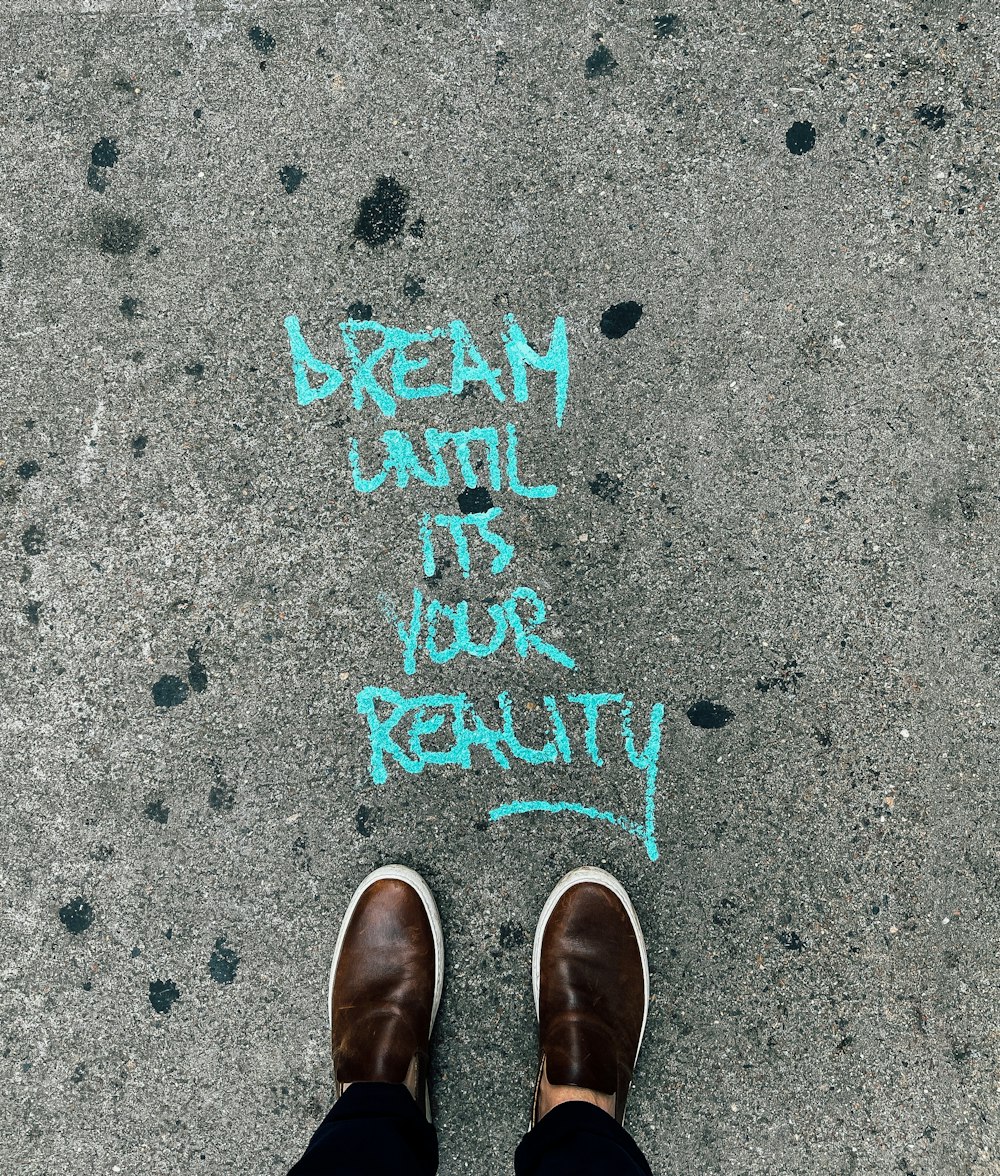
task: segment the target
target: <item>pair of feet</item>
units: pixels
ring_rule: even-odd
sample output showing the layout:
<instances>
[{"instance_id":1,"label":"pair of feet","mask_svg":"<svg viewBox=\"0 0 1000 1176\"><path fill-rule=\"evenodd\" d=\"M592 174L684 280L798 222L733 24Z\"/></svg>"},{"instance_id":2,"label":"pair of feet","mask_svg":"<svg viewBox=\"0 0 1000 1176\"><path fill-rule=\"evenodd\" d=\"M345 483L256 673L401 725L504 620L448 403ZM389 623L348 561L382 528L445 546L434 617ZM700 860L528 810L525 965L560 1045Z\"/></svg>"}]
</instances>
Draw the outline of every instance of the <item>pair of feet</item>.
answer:
<instances>
[{"instance_id":1,"label":"pair of feet","mask_svg":"<svg viewBox=\"0 0 1000 1176\"><path fill-rule=\"evenodd\" d=\"M534 940L532 978L539 1033L540 1061L532 1124L561 1102L582 1101L595 1104L621 1123L648 1012L649 974L645 947L637 916L624 888L611 874L588 866L564 876L543 906ZM428 1079L431 1034L441 998L444 970L443 930L434 898L425 881L415 872L397 864L373 872L361 883L349 904L336 945L330 979L329 1003L337 1097L353 1082L404 1083L430 1118Z\"/></svg>"}]
</instances>

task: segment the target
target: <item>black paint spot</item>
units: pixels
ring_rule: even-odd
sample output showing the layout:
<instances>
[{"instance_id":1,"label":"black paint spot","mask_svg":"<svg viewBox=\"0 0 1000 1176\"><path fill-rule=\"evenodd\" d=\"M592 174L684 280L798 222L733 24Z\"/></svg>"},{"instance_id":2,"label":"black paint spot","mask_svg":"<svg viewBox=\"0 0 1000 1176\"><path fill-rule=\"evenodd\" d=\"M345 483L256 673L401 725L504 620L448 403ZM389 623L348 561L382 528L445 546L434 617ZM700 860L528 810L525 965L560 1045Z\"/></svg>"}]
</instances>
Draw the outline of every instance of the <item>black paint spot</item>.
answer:
<instances>
[{"instance_id":1,"label":"black paint spot","mask_svg":"<svg viewBox=\"0 0 1000 1176\"><path fill-rule=\"evenodd\" d=\"M139 435L132 439L131 446L133 454L137 457L141 456L147 447L148 441L146 435Z\"/></svg>"},{"instance_id":2,"label":"black paint spot","mask_svg":"<svg viewBox=\"0 0 1000 1176\"><path fill-rule=\"evenodd\" d=\"M125 319L132 321L136 316L140 304L140 300L132 296L124 296L120 303L119 309Z\"/></svg>"},{"instance_id":3,"label":"black paint spot","mask_svg":"<svg viewBox=\"0 0 1000 1176\"><path fill-rule=\"evenodd\" d=\"M796 932L780 932L776 935L780 944L788 950L800 952L804 949L805 945Z\"/></svg>"},{"instance_id":4,"label":"black paint spot","mask_svg":"<svg viewBox=\"0 0 1000 1176\"><path fill-rule=\"evenodd\" d=\"M165 803L162 797L155 797L148 802L144 809L144 815L149 819L157 823L164 824L168 824L169 812L169 808Z\"/></svg>"},{"instance_id":5,"label":"black paint spot","mask_svg":"<svg viewBox=\"0 0 1000 1176\"><path fill-rule=\"evenodd\" d=\"M119 157L118 145L114 139L107 137L103 137L94 144L91 154L91 164L96 167L111 167L115 165Z\"/></svg>"},{"instance_id":6,"label":"black paint spot","mask_svg":"<svg viewBox=\"0 0 1000 1176\"><path fill-rule=\"evenodd\" d=\"M302 169L295 165L290 164L281 167L278 174L282 186L287 194L291 195L297 190L306 174Z\"/></svg>"},{"instance_id":7,"label":"black paint spot","mask_svg":"<svg viewBox=\"0 0 1000 1176\"><path fill-rule=\"evenodd\" d=\"M185 374L194 379L199 380L204 376L205 368L204 364L199 361L195 361L184 366L184 370Z\"/></svg>"},{"instance_id":8,"label":"black paint spot","mask_svg":"<svg viewBox=\"0 0 1000 1176\"><path fill-rule=\"evenodd\" d=\"M489 490L484 487L468 488L460 493L457 498L459 508L463 514L474 514L486 512L494 506Z\"/></svg>"},{"instance_id":9,"label":"black paint spot","mask_svg":"<svg viewBox=\"0 0 1000 1176\"><path fill-rule=\"evenodd\" d=\"M200 659L200 650L197 644L186 651L190 664L188 675L188 680L193 690L199 693L207 691L209 681L207 671Z\"/></svg>"},{"instance_id":10,"label":"black paint spot","mask_svg":"<svg viewBox=\"0 0 1000 1176\"><path fill-rule=\"evenodd\" d=\"M23 480L28 480L41 470L40 464L32 459L28 459L21 463L17 468L17 476Z\"/></svg>"},{"instance_id":11,"label":"black paint spot","mask_svg":"<svg viewBox=\"0 0 1000 1176\"><path fill-rule=\"evenodd\" d=\"M353 320L359 322L372 321L373 309L371 305L360 301L357 301L350 304L346 309L345 313L348 320Z\"/></svg>"},{"instance_id":12,"label":"black paint spot","mask_svg":"<svg viewBox=\"0 0 1000 1176\"><path fill-rule=\"evenodd\" d=\"M33 524L23 533L21 542L26 553L30 555L37 555L41 553L44 547L45 541L44 530L36 524Z\"/></svg>"},{"instance_id":13,"label":"black paint spot","mask_svg":"<svg viewBox=\"0 0 1000 1176\"><path fill-rule=\"evenodd\" d=\"M409 201L409 194L391 175L377 178L373 193L360 201L358 215L353 232L355 237L372 247L384 244L402 233Z\"/></svg>"},{"instance_id":14,"label":"black paint spot","mask_svg":"<svg viewBox=\"0 0 1000 1176\"><path fill-rule=\"evenodd\" d=\"M24 612L28 622L32 626L37 627L39 623L39 601L28 600L24 606Z\"/></svg>"},{"instance_id":15,"label":"black paint spot","mask_svg":"<svg viewBox=\"0 0 1000 1176\"><path fill-rule=\"evenodd\" d=\"M77 896L65 904L59 911L59 919L71 934L80 934L88 929L93 922L94 914L92 907L82 896Z\"/></svg>"},{"instance_id":16,"label":"black paint spot","mask_svg":"<svg viewBox=\"0 0 1000 1176\"><path fill-rule=\"evenodd\" d=\"M679 29L679 17L674 14L662 14L653 17L654 32L657 38L665 38L674 34Z\"/></svg>"},{"instance_id":17,"label":"black paint spot","mask_svg":"<svg viewBox=\"0 0 1000 1176\"><path fill-rule=\"evenodd\" d=\"M724 704L710 700L703 699L695 702L686 712L688 718L693 725L704 728L715 729L723 727L735 717L733 712Z\"/></svg>"},{"instance_id":18,"label":"black paint spot","mask_svg":"<svg viewBox=\"0 0 1000 1176\"><path fill-rule=\"evenodd\" d=\"M914 110L914 118L922 124L933 131L939 131L945 127L947 118L950 117L943 106L931 106L924 104Z\"/></svg>"},{"instance_id":19,"label":"black paint spot","mask_svg":"<svg viewBox=\"0 0 1000 1176\"><path fill-rule=\"evenodd\" d=\"M196 121L200 121L203 116L203 108L194 108L193 116Z\"/></svg>"},{"instance_id":20,"label":"black paint spot","mask_svg":"<svg viewBox=\"0 0 1000 1176\"><path fill-rule=\"evenodd\" d=\"M217 938L209 963L209 971L212 979L219 984L231 984L235 978L240 958L236 952L227 945L225 936Z\"/></svg>"},{"instance_id":21,"label":"black paint spot","mask_svg":"<svg viewBox=\"0 0 1000 1176\"><path fill-rule=\"evenodd\" d=\"M606 309L601 318L600 325L600 330L607 338L614 339L621 338L637 325L642 315L642 304L634 301L628 301L615 304Z\"/></svg>"},{"instance_id":22,"label":"black paint spot","mask_svg":"<svg viewBox=\"0 0 1000 1176\"><path fill-rule=\"evenodd\" d=\"M153 700L156 706L166 708L179 705L186 701L190 693L188 685L179 677L172 675L163 675L152 687Z\"/></svg>"},{"instance_id":23,"label":"black paint spot","mask_svg":"<svg viewBox=\"0 0 1000 1176\"><path fill-rule=\"evenodd\" d=\"M403 292L413 301L424 295L425 291L424 278L417 276L407 275L403 287Z\"/></svg>"},{"instance_id":24,"label":"black paint spot","mask_svg":"<svg viewBox=\"0 0 1000 1176\"><path fill-rule=\"evenodd\" d=\"M809 121L796 121L788 129L786 133L786 144L789 151L794 154L801 155L813 149L816 141L816 132L814 126Z\"/></svg>"},{"instance_id":25,"label":"black paint spot","mask_svg":"<svg viewBox=\"0 0 1000 1176\"><path fill-rule=\"evenodd\" d=\"M783 693L793 690L804 676L803 672L797 670L797 660L793 658L787 658L782 666L777 666L775 674L758 678L755 684L755 689L760 692L767 692L776 687Z\"/></svg>"},{"instance_id":26,"label":"black paint spot","mask_svg":"<svg viewBox=\"0 0 1000 1176\"><path fill-rule=\"evenodd\" d=\"M208 803L211 808L217 811L230 811L233 807L235 800L234 790L226 785L218 761L213 757L211 761L215 778L215 782L210 789L208 797Z\"/></svg>"},{"instance_id":27,"label":"black paint spot","mask_svg":"<svg viewBox=\"0 0 1000 1176\"><path fill-rule=\"evenodd\" d=\"M181 992L173 980L169 979L165 981L158 980L149 982L149 1000L155 1012L159 1014L169 1014L171 1007L181 998Z\"/></svg>"},{"instance_id":28,"label":"black paint spot","mask_svg":"<svg viewBox=\"0 0 1000 1176\"><path fill-rule=\"evenodd\" d=\"M526 940L525 930L517 924L510 922L501 925L499 929L499 942L501 950L508 950L522 946Z\"/></svg>"},{"instance_id":29,"label":"black paint spot","mask_svg":"<svg viewBox=\"0 0 1000 1176\"><path fill-rule=\"evenodd\" d=\"M723 897L713 912L712 920L714 925L724 928L731 926L738 916L743 913L734 901L727 897Z\"/></svg>"},{"instance_id":30,"label":"black paint spot","mask_svg":"<svg viewBox=\"0 0 1000 1176\"><path fill-rule=\"evenodd\" d=\"M617 67L617 63L610 51L604 44L598 44L586 60L584 72L587 79L594 79L604 76L610 76Z\"/></svg>"},{"instance_id":31,"label":"black paint spot","mask_svg":"<svg viewBox=\"0 0 1000 1176\"><path fill-rule=\"evenodd\" d=\"M219 785L213 785L210 789L208 797L208 803L210 807L217 811L230 811L234 805L235 797L234 793L226 787Z\"/></svg>"},{"instance_id":32,"label":"black paint spot","mask_svg":"<svg viewBox=\"0 0 1000 1176\"><path fill-rule=\"evenodd\" d=\"M256 52L262 54L266 55L270 53L275 49L276 43L274 37L266 30L258 26L254 26L249 29L248 34L249 39Z\"/></svg>"},{"instance_id":33,"label":"black paint spot","mask_svg":"<svg viewBox=\"0 0 1000 1176\"><path fill-rule=\"evenodd\" d=\"M87 186L92 190L102 195L106 190L108 186L108 180L103 169L90 165L87 171Z\"/></svg>"},{"instance_id":34,"label":"black paint spot","mask_svg":"<svg viewBox=\"0 0 1000 1176\"><path fill-rule=\"evenodd\" d=\"M356 829L360 836L365 837L371 836L373 831L370 823L372 815L372 810L367 806L362 804L359 807L355 816Z\"/></svg>"},{"instance_id":35,"label":"black paint spot","mask_svg":"<svg viewBox=\"0 0 1000 1176\"><path fill-rule=\"evenodd\" d=\"M100 225L100 248L102 252L119 256L131 254L138 248L145 236L145 230L141 223L123 215L112 215L103 219Z\"/></svg>"},{"instance_id":36,"label":"black paint spot","mask_svg":"<svg viewBox=\"0 0 1000 1176\"><path fill-rule=\"evenodd\" d=\"M411 225L409 231L412 237L419 239L423 237L426 229L426 222L422 216L416 219Z\"/></svg>"},{"instance_id":37,"label":"black paint spot","mask_svg":"<svg viewBox=\"0 0 1000 1176\"><path fill-rule=\"evenodd\" d=\"M618 501L623 485L622 480L616 476L600 470L593 480L588 481L588 485L592 493L603 500L613 504Z\"/></svg>"}]
</instances>

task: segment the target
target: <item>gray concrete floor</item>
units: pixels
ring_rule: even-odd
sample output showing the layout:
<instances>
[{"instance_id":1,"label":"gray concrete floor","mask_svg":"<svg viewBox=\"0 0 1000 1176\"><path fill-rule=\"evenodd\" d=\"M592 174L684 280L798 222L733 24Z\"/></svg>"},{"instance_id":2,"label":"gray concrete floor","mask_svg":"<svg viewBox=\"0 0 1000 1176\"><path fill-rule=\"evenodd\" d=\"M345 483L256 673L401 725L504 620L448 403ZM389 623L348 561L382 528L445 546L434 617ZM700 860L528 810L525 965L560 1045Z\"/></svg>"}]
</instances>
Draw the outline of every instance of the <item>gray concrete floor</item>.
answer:
<instances>
[{"instance_id":1,"label":"gray concrete floor","mask_svg":"<svg viewBox=\"0 0 1000 1176\"><path fill-rule=\"evenodd\" d=\"M503 1172L528 1117L535 1045L528 975L531 937L543 898L564 870L589 861L612 868L631 889L649 940L655 1001L629 1119L658 1174L997 1174L997 545L1000 540L996 407L998 18L985 0L847 6L811 0L656 8L620 3L203 3L199 0L7 0L3 24L2 402L3 749L6 775L2 846L3 1173L282 1173L302 1149L331 1097L324 1000L328 958L346 899L369 868L399 858L422 870L438 893L451 951L434 1067L443 1174ZM419 578L420 513L454 508L451 490L353 491L347 439L372 447L387 423L342 395L298 406L282 319L296 313L317 350L337 360L337 325L356 302L384 323L419 331L461 317L493 360L508 311L537 339L567 317L572 381L561 431L543 398L510 408L486 394L403 406L398 427L493 425L517 419L526 471L560 486L557 498L532 504L496 494L518 559L501 578L445 571L435 594L481 602L521 581L545 596L553 638L579 661L576 673L508 651L405 675L381 602L405 603ZM574 815L486 818L491 807L528 794L641 811L642 783L623 764L501 771L486 758L372 785L355 695L366 683L489 699L608 689L666 709L653 865L635 837ZM628 300L643 305L639 323L618 339L601 332L604 312ZM381 176L395 181L382 229L357 224ZM722 727L691 722L698 700L732 713Z\"/></svg>"}]
</instances>

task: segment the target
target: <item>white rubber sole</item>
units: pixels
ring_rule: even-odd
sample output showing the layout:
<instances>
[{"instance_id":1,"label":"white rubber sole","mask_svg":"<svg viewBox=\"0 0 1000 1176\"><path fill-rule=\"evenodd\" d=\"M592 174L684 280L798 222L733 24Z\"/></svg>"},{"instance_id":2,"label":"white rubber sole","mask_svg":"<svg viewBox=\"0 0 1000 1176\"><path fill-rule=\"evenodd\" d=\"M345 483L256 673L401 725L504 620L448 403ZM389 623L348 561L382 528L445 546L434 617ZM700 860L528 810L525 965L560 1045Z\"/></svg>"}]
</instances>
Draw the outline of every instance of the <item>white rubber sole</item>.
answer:
<instances>
[{"instance_id":1,"label":"white rubber sole","mask_svg":"<svg viewBox=\"0 0 1000 1176\"><path fill-rule=\"evenodd\" d=\"M623 886L613 875L597 867L582 867L569 872L558 882L543 907L535 933L532 957L532 979L536 1016L538 1018L540 998L540 976L541 954L544 931L557 903L568 890L581 883L594 883L611 891L621 902L628 916L637 939L642 963L644 982L644 1015L633 1066L638 1057L648 1018L650 990L650 976L646 946L639 921L633 905Z\"/></svg>"},{"instance_id":2,"label":"white rubber sole","mask_svg":"<svg viewBox=\"0 0 1000 1176\"><path fill-rule=\"evenodd\" d=\"M434 994L431 1017L430 1030L432 1030L436 1019L442 995L444 979L444 938L442 925L436 902L428 885L416 871L401 865L387 865L372 872L362 881L354 893L346 910L337 939L330 971L327 1003L328 1019L332 1025L332 997L334 978L348 927L362 895L375 883L382 880L397 880L405 882L418 894L427 915L433 938L435 962Z\"/></svg>"}]
</instances>

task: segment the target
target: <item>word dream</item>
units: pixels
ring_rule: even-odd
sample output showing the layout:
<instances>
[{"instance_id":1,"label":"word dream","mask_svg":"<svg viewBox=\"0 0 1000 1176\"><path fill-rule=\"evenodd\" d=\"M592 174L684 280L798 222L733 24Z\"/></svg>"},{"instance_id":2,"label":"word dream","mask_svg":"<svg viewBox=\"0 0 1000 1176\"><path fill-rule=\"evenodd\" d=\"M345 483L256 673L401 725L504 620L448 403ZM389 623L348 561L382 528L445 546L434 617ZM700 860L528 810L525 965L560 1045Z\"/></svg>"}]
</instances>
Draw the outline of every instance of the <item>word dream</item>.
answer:
<instances>
[{"instance_id":1,"label":"word dream","mask_svg":"<svg viewBox=\"0 0 1000 1176\"><path fill-rule=\"evenodd\" d=\"M502 690L496 698L492 721L464 693L402 694L388 686L365 685L356 696L357 713L367 721L372 781L384 785L392 768L415 775L434 765L472 766L472 751L478 748L505 771L515 763L538 765L574 763L573 728L591 764L603 768L600 719L605 712L604 735L612 719L618 732L609 744L644 781L644 805L641 820L577 800L516 799L489 811L490 821L527 813L569 813L612 824L640 840L652 862L659 858L655 832L656 788L664 713L663 703L653 703L645 729L636 735L632 703L619 693L547 695L527 708L546 717L546 736L530 745L522 741L511 695ZM487 390L498 404L527 402L532 395L551 395L555 427L561 427L568 399L569 359L565 320L556 317L545 351L534 350L513 315L506 315L502 342L507 371L488 364L467 326L459 320L423 333L351 319L338 325L347 372L317 355L303 335L300 319L290 314L285 320L298 405L303 407L343 392L359 414L372 405L384 418L396 418L401 404L418 399L460 396L470 384ZM513 563L517 551L499 529L503 509L493 506L487 492L504 490L526 500L552 499L559 491L554 484L527 484L518 463L516 425L507 423L449 432L429 427L418 440L399 428L386 429L374 453L365 454L358 439L350 438L347 457L355 492L372 495L387 486L402 490L414 484L443 489L457 484L480 494L485 509L422 515L419 524L423 575L431 578L436 572L435 537L455 553L463 578L470 578L475 563L485 574L498 576ZM399 641L403 674L413 675L422 661L439 667L459 658L487 659L507 646L520 658L542 658L572 673L577 667L574 658L541 635L548 610L540 594L522 584L474 618L468 602L445 603L414 588L407 616L400 616L391 601L382 599L391 634ZM418 384L415 375L430 363L425 350L438 340L451 345L450 381Z\"/></svg>"}]
</instances>

